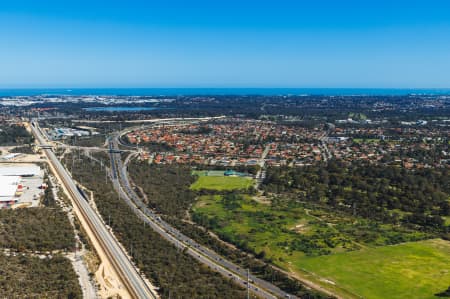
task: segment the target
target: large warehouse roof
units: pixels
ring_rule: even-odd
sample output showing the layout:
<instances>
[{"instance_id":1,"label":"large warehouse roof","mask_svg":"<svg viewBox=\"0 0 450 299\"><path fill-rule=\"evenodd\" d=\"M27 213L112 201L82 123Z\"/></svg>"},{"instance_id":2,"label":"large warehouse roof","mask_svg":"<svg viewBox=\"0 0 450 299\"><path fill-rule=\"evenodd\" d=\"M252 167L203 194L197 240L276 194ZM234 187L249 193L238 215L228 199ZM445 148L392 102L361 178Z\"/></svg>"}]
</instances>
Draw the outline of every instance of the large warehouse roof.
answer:
<instances>
[{"instance_id":1,"label":"large warehouse roof","mask_svg":"<svg viewBox=\"0 0 450 299\"><path fill-rule=\"evenodd\" d=\"M20 182L21 177L19 176L0 176L0 201L8 201L12 200L15 195L17 189Z\"/></svg>"},{"instance_id":2,"label":"large warehouse roof","mask_svg":"<svg viewBox=\"0 0 450 299\"><path fill-rule=\"evenodd\" d=\"M22 165L6 166L0 165L0 176L32 176L39 175L40 173L40 168L36 165L29 164L26 164Z\"/></svg>"}]
</instances>

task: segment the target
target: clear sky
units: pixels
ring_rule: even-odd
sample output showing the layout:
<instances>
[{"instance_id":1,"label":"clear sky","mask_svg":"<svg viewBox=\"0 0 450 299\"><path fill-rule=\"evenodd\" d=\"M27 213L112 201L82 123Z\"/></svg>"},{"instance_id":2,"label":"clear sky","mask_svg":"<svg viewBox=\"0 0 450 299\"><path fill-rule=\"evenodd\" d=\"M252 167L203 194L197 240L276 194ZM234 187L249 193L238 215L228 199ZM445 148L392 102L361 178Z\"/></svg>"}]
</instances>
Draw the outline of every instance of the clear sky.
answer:
<instances>
[{"instance_id":1,"label":"clear sky","mask_svg":"<svg viewBox=\"0 0 450 299\"><path fill-rule=\"evenodd\" d=\"M327 1L323 0L276 0L271 1L233 0L183 1L173 0L145 1L123 0L88 1L80 0L36 1L6 0L0 2L0 88L49 87L292 87L442 88L450 87L450 1L356 0Z\"/></svg>"}]
</instances>

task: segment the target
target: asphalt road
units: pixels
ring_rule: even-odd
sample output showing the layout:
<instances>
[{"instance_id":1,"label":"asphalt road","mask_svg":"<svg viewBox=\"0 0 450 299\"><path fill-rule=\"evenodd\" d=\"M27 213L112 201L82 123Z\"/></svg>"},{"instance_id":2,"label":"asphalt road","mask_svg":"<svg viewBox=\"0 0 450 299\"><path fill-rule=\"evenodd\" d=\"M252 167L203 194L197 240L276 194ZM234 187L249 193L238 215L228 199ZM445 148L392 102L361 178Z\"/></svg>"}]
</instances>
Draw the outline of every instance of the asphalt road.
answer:
<instances>
[{"instance_id":1,"label":"asphalt road","mask_svg":"<svg viewBox=\"0 0 450 299\"><path fill-rule=\"evenodd\" d=\"M74 200L86 219L90 224L91 229L94 233L108 256L109 256L111 263L118 273L133 298L158 298L157 294L154 294L123 251L120 246L103 223L100 218L82 196L68 173L57 158L51 149L43 149L47 156L67 188L72 195ZM46 143L37 125L34 121L31 126L34 135L39 144L45 145Z\"/></svg>"},{"instance_id":2,"label":"asphalt road","mask_svg":"<svg viewBox=\"0 0 450 299\"><path fill-rule=\"evenodd\" d=\"M110 154L112 166L111 168L114 173L110 175L113 179L114 186L121 196L128 204L132 208L136 215L164 238L172 243L178 248L183 249L187 248L187 253L202 263L225 276L231 278L236 282L244 287L248 286L251 292L262 298L297 298L296 296L286 293L274 285L251 274L249 276L246 270L225 259L213 251L186 236L163 220L158 215L148 208L136 194L130 184L126 167L122 163L120 153L114 152L118 149L118 136L116 135L109 139L110 148L111 150ZM247 284L247 275L249 282Z\"/></svg>"}]
</instances>

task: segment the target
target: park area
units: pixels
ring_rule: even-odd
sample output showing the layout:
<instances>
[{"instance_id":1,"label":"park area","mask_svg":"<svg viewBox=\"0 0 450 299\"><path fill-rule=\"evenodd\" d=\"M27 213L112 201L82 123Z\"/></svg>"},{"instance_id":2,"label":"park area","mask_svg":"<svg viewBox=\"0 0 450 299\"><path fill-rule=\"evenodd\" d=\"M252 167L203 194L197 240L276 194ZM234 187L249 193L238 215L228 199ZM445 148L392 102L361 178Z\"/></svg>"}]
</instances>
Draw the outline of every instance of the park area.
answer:
<instances>
[{"instance_id":1,"label":"park area","mask_svg":"<svg viewBox=\"0 0 450 299\"><path fill-rule=\"evenodd\" d=\"M274 206L267 203L261 203L254 200L249 195L233 194L224 195L204 195L199 197L193 209L193 217L196 222L213 230L222 238L235 244L244 249L250 250L257 254L278 263L283 263L287 261L309 255L313 256L357 249L361 246L325 223L308 214L302 206L284 202L279 202Z\"/></svg>"},{"instance_id":2,"label":"park area","mask_svg":"<svg viewBox=\"0 0 450 299\"><path fill-rule=\"evenodd\" d=\"M192 184L190 188L195 191L202 190L215 190L219 191L236 190L245 190L252 187L254 185L254 181L251 177L237 175L233 176L225 176L223 171L194 171L192 174L198 176L198 179Z\"/></svg>"},{"instance_id":3,"label":"park area","mask_svg":"<svg viewBox=\"0 0 450 299\"><path fill-rule=\"evenodd\" d=\"M450 284L450 243L439 239L413 242L406 242L428 237L426 235L386 226L377 227L372 224L363 223L361 219L337 217L323 211L313 211L291 201L279 199L268 201L262 201L248 195L232 194L201 195L192 209L193 221L212 230L224 240L267 260L301 278L310 280L334 291L346 298L433 298L434 294L444 291ZM392 242L401 242L397 245L381 246Z\"/></svg>"},{"instance_id":4,"label":"park area","mask_svg":"<svg viewBox=\"0 0 450 299\"><path fill-rule=\"evenodd\" d=\"M423 299L430 298L439 298L434 295L445 290L450 286L450 242L439 239L434 239L423 241L406 243L390 246L385 246L374 248L367 248L357 251L317 257L307 257L297 261L293 266L313 273L321 277L323 282L330 284L334 284L362 297L370 299L387 298L419 298Z\"/></svg>"}]
</instances>

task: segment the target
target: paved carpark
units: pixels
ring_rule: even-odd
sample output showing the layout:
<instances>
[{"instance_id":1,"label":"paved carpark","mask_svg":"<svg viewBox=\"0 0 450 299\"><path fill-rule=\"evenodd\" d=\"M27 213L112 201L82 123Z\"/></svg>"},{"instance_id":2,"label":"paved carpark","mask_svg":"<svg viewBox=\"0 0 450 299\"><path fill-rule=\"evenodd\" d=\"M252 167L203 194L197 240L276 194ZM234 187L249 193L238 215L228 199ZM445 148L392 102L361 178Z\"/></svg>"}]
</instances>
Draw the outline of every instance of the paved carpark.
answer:
<instances>
[{"instance_id":1,"label":"paved carpark","mask_svg":"<svg viewBox=\"0 0 450 299\"><path fill-rule=\"evenodd\" d=\"M43 172L42 170L40 176L26 177L22 177L21 182L23 186L23 192L20 196L17 205L19 206L36 207L39 205L39 201L40 197L44 194L44 189L40 189L43 182Z\"/></svg>"}]
</instances>

